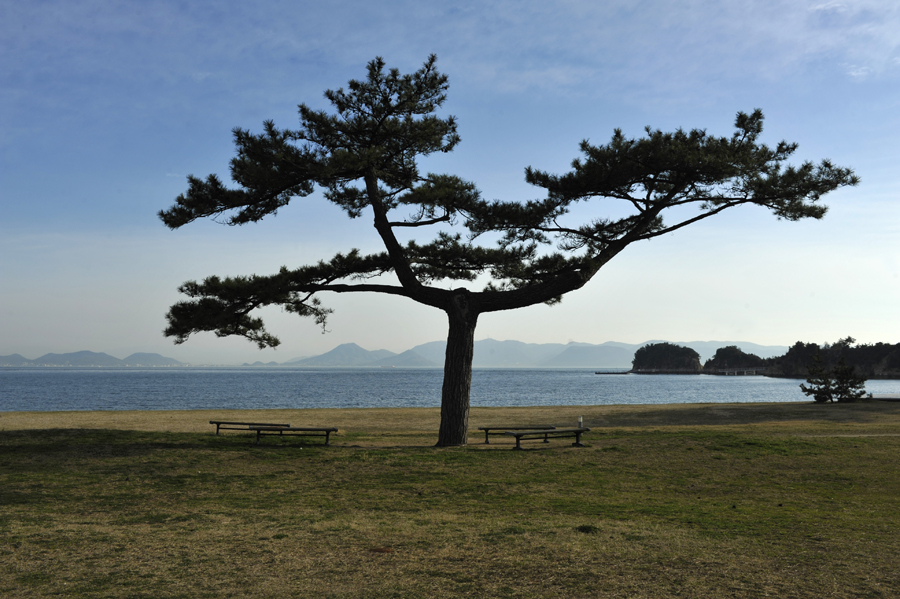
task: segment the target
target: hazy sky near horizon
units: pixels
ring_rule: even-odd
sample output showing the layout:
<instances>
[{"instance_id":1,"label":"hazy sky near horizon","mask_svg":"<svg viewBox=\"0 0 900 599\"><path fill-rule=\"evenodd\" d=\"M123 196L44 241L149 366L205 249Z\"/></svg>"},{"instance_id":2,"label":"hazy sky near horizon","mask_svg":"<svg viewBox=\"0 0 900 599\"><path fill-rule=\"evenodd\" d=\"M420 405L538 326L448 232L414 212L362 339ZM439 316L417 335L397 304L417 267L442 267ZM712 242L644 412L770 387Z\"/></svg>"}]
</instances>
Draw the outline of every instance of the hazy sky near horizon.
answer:
<instances>
[{"instance_id":1,"label":"hazy sky near horizon","mask_svg":"<svg viewBox=\"0 0 900 599\"><path fill-rule=\"evenodd\" d=\"M664 130L702 128L715 135L731 135L735 113L760 107L766 115L763 142L799 142L794 162L827 158L857 171L863 183L826 196L830 211L822 221L781 222L762 208L741 207L662 238L630 247L558 306L482 315L475 337L540 342L743 340L772 345L855 336L860 342L900 341L900 3L875 0L713 2L708 0L626 1L384 1L128 2L80 0L0 2L0 355L93 350L122 357L134 351L152 351L190 362L282 361L323 352L350 340L368 349L402 350L446 336L444 314L404 299L377 295L321 296L335 311L324 336L312 323L272 309L262 312L283 346L261 352L244 339L200 335L177 347L160 334L180 283L210 275L264 274L317 261L352 248L380 249L369 219L350 220L317 193L258 223L235 228L202 221L169 232L155 216L186 189L186 175L228 174L233 126L258 131L266 118L283 128L297 127L297 103L326 108L323 92L365 75L365 64L378 55L405 73L417 69L431 52L451 82L443 113L457 116L462 142L453 153L427 160L422 170L456 174L477 184L485 198L528 200L541 195L523 182L525 166L564 173L584 138L603 144L617 127L637 137L646 125Z\"/></svg>"}]
</instances>

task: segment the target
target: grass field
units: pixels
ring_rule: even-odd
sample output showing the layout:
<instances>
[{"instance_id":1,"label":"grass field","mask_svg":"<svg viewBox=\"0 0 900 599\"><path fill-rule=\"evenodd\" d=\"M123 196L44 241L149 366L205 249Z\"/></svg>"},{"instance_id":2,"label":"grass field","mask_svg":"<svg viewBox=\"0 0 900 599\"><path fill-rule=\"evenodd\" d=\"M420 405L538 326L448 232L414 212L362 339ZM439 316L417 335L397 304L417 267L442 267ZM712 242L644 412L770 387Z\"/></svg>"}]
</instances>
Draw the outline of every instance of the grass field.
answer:
<instances>
[{"instance_id":1,"label":"grass field","mask_svg":"<svg viewBox=\"0 0 900 599\"><path fill-rule=\"evenodd\" d=\"M437 409L174 412L0 413L0 597L647 597L900 597L900 403L865 402L850 405L756 404L472 409L470 446L436 450ZM485 447L476 426L538 422L573 426L579 414L592 429L585 448L571 448L571 440L527 443L527 451L511 451L514 442L500 438ZM214 434L209 419L255 420L340 427L331 448L293 438L266 437L258 447L247 433Z\"/></svg>"}]
</instances>

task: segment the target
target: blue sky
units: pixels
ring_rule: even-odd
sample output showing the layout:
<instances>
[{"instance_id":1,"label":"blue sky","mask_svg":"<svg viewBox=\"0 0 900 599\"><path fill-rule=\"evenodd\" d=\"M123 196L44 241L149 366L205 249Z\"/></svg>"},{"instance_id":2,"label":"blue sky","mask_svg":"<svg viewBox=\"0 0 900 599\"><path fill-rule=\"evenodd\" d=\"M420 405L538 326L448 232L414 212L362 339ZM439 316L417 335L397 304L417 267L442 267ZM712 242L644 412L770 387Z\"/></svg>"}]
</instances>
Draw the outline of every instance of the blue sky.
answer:
<instances>
[{"instance_id":1,"label":"blue sky","mask_svg":"<svg viewBox=\"0 0 900 599\"><path fill-rule=\"evenodd\" d=\"M539 194L523 182L524 166L562 173L577 154L578 141L606 142L616 126L636 137L644 128L703 128L716 135L730 135L735 113L760 107L766 115L765 143L799 142L795 162L828 158L859 173L862 185L826 196L830 211L823 221L788 223L760 209L744 207L627 250L560 305L482 316L476 336L536 342L682 340L737 340L786 345L798 340L824 342L851 335L863 342L900 342L900 5L892 1L413 2L121 2L0 0L0 353L29 356L86 349L123 356L134 351L154 351L191 362L279 361L323 352L350 340L370 349L401 350L446 336L444 314L399 298L322 296L335 313L324 336L310 323L271 309L263 314L284 345L261 352L244 340L201 335L178 347L163 337L164 315L182 281L211 275L262 274L323 259L351 247L378 250L374 229L363 219L350 221L318 196L306 197L261 223L233 228L204 221L169 232L155 216L186 188L186 175L227 174L233 126L258 130L266 118L285 128L297 126L296 104L327 107L321 92L365 75L365 64L376 56L409 73L434 52L451 85L444 113L457 116L462 142L452 154L429 159L424 169L453 173L476 183L486 198L531 200Z\"/></svg>"}]
</instances>

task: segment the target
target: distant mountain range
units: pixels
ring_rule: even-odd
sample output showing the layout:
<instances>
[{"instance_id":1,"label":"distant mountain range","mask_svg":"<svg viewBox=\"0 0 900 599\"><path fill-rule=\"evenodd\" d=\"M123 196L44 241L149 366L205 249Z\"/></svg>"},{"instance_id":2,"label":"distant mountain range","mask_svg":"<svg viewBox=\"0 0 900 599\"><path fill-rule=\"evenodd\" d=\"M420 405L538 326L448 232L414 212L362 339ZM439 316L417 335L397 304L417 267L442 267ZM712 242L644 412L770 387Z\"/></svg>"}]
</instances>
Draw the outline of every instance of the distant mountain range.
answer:
<instances>
[{"instance_id":1,"label":"distant mountain range","mask_svg":"<svg viewBox=\"0 0 900 599\"><path fill-rule=\"evenodd\" d=\"M0 366L48 366L89 367L151 367L174 366L187 366L188 364L154 353L135 353L123 359L119 359L107 354L88 351L81 351L70 353L61 354L49 353L35 359L28 359L18 354L0 356Z\"/></svg>"},{"instance_id":2,"label":"distant mountain range","mask_svg":"<svg viewBox=\"0 0 900 599\"><path fill-rule=\"evenodd\" d=\"M611 342L597 345L588 343L540 344L485 339L475 342L473 366L477 368L630 368L635 351L643 345L661 342L654 340L639 344ZM304 367L354 367L439 368L443 366L446 344L443 340L417 346L399 354L385 350L367 350L353 343L343 344L328 352L317 356L297 359L282 363L272 362L245 363L244 366L274 367L281 366ZM17 354L0 357L0 366L143 367L190 366L185 363L153 353L135 353L121 360L104 353L81 351L62 354L48 354L32 360ZM701 362L713 356L718 348L734 345L746 352L764 358L785 355L788 346L765 346L747 342L696 342L673 342L691 348L700 354Z\"/></svg>"},{"instance_id":3,"label":"distant mountain range","mask_svg":"<svg viewBox=\"0 0 900 599\"><path fill-rule=\"evenodd\" d=\"M477 368L630 368L635 351L643 345L660 342L654 340L639 344L609 342L599 345L583 343L555 344L533 344L516 341L501 341L486 339L475 342L473 366ZM439 367L443 365L446 343L441 340L417 346L400 354L395 354L386 350L368 351L353 343L343 344L328 352L314 357L294 360L283 364L292 366L319 367ZM702 361L712 357L718 348L735 345L747 352L764 358L783 355L788 351L788 346L765 346L747 342L712 342L676 342L699 352Z\"/></svg>"}]
</instances>

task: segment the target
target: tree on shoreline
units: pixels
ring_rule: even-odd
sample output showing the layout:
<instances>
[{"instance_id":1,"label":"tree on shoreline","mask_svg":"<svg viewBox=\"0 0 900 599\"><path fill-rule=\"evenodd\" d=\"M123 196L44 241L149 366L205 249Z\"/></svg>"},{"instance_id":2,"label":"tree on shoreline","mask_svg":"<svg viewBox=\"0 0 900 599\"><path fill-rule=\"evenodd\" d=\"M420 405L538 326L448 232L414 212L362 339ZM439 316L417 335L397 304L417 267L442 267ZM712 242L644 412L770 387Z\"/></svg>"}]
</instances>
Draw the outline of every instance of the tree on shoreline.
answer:
<instances>
[{"instance_id":1,"label":"tree on shoreline","mask_svg":"<svg viewBox=\"0 0 900 599\"><path fill-rule=\"evenodd\" d=\"M816 403L822 403L833 402L835 390L834 380L830 371L823 365L821 355L819 351L817 351L809 367L806 381L809 385L800 384L800 389L804 394L813 398Z\"/></svg>"},{"instance_id":2,"label":"tree on shoreline","mask_svg":"<svg viewBox=\"0 0 900 599\"><path fill-rule=\"evenodd\" d=\"M854 402L864 396L866 378L858 374L855 367L847 363L842 355L831 370L824 366L820 352L817 352L808 368L807 382L809 386L802 384L800 386L802 392L808 396L812 396L816 403L841 402ZM853 340L852 340L843 347L849 347Z\"/></svg>"},{"instance_id":3,"label":"tree on shoreline","mask_svg":"<svg viewBox=\"0 0 900 599\"><path fill-rule=\"evenodd\" d=\"M841 357L832 372L834 379L834 390L833 395L836 401L841 402L854 402L861 398L865 395L865 386L866 378L856 373L855 367L847 363L843 357Z\"/></svg>"},{"instance_id":4,"label":"tree on shoreline","mask_svg":"<svg viewBox=\"0 0 900 599\"><path fill-rule=\"evenodd\" d=\"M465 445L467 438L474 335L479 314L559 302L563 295L582 287L608 262L631 243L664 235L738 205L755 204L789 220L823 217L827 208L817 203L826 192L859 182L851 170L824 162L782 167L797 145L781 142L773 149L757 142L764 121L761 111L738 113L732 137L714 137L701 130L664 132L647 128L645 138L629 139L617 129L608 145L592 146L585 140L571 172L560 176L527 167L526 181L547 191L545 199L522 202L482 200L475 185L450 174L420 174L416 158L453 150L459 141L454 117L440 118L434 114L446 100L447 77L436 70L436 58L432 55L417 72L403 76L395 69L386 72L380 57L369 63L366 81L351 80L346 88L324 92L335 113L299 106L300 129L280 130L269 120L260 134L234 129L237 156L231 161L231 176L240 188L227 188L215 174L204 180L189 176L189 187L160 218L172 230L199 218L226 216L225 223L235 225L256 222L321 187L325 198L341 207L350 218L369 216L385 251L365 256L356 248L325 261L268 276L210 277L201 282L188 281L179 288L189 298L170 307L165 334L180 344L197 331L243 336L262 348L280 343L251 311L275 304L324 326L330 310L322 305L319 294L371 292L402 296L446 312L449 323L437 446ZM631 212L623 218L599 218L587 223L567 223L566 216L572 204L590 200L621 201ZM428 228L435 231L430 241L401 243L396 232ZM482 275L490 280L480 292L455 284L474 281ZM397 284L365 282L381 275L394 275ZM478 245L477 240L494 234L500 238L495 246ZM685 215L684 206L695 205L698 212ZM664 222L662 215L675 213L673 223Z\"/></svg>"}]
</instances>

